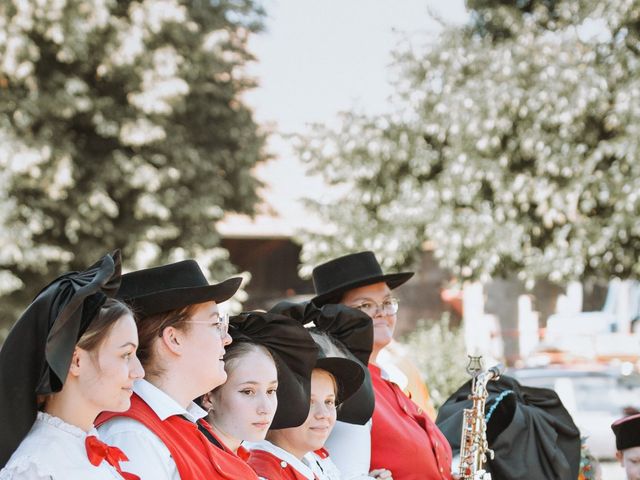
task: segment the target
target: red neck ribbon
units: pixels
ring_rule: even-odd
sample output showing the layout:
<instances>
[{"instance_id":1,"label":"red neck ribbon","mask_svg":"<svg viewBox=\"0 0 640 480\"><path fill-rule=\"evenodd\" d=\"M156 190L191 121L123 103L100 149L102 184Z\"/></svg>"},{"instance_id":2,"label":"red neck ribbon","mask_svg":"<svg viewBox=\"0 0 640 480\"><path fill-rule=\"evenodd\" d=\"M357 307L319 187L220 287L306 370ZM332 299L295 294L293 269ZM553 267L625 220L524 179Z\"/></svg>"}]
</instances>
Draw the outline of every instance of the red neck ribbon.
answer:
<instances>
[{"instance_id":1,"label":"red neck ribbon","mask_svg":"<svg viewBox=\"0 0 640 480\"><path fill-rule=\"evenodd\" d=\"M140 477L134 474L122 471L119 464L122 460L127 462L128 458L119 448L110 446L100 440L94 435L86 436L85 445L88 458L92 465L97 466L104 460L117 470L120 475L126 480L140 480Z\"/></svg>"}]
</instances>

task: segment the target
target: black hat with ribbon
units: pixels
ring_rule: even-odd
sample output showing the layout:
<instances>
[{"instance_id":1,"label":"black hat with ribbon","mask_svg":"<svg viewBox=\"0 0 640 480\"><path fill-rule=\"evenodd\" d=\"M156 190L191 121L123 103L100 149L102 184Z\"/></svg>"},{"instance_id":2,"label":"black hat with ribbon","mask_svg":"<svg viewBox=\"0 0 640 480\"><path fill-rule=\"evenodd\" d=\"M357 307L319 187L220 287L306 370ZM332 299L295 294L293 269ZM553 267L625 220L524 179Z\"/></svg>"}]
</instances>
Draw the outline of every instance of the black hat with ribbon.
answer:
<instances>
[{"instance_id":1,"label":"black hat with ribbon","mask_svg":"<svg viewBox=\"0 0 640 480\"><path fill-rule=\"evenodd\" d=\"M339 303L343 294L349 290L356 288L381 282L385 282L390 289L394 289L409 280L415 274L412 272L384 273L373 252L368 251L350 254L337 258L315 267L312 272L312 276L316 295L311 301L319 307L329 303Z\"/></svg>"},{"instance_id":2,"label":"black hat with ribbon","mask_svg":"<svg viewBox=\"0 0 640 480\"><path fill-rule=\"evenodd\" d=\"M60 392L67 377L76 344L108 297L114 297L120 284L121 264L120 251L106 255L84 272L69 272L57 278L40 292L13 326L0 350L0 423L2 430L0 437L0 468L4 466L14 451L25 437L33 424L37 414L37 396Z\"/></svg>"},{"instance_id":3,"label":"black hat with ribbon","mask_svg":"<svg viewBox=\"0 0 640 480\"><path fill-rule=\"evenodd\" d=\"M312 331L316 330L325 334L332 340L336 347L318 342L320 347L316 367L325 369L334 375L339 385L339 393L338 398L341 403L338 409L338 420L348 423L363 425L372 417L375 404L375 397L369 371L367 367L373 344L373 326L371 318L362 311L339 304L329 304L319 308L310 302L298 303L284 301L275 305L270 311L288 316L295 319L303 325L312 326Z\"/></svg>"},{"instance_id":4,"label":"black hat with ribbon","mask_svg":"<svg viewBox=\"0 0 640 480\"><path fill-rule=\"evenodd\" d=\"M219 283L210 285L198 264L195 260L185 260L179 262L140 270L123 275L120 289L117 294L117 298L126 302L134 308L138 320L160 313L185 307L190 305L212 301L219 303L224 302L234 295L240 286L242 279L238 277L231 278Z\"/></svg>"},{"instance_id":5,"label":"black hat with ribbon","mask_svg":"<svg viewBox=\"0 0 640 480\"><path fill-rule=\"evenodd\" d=\"M268 312L254 311L230 317L229 332L235 342L246 341L261 345L268 349L274 359L278 372L278 387L277 391L278 405L270 429L279 429L295 427L304 423L309 413L311 374L316 362L318 348L307 330L298 322L286 316Z\"/></svg>"}]
</instances>

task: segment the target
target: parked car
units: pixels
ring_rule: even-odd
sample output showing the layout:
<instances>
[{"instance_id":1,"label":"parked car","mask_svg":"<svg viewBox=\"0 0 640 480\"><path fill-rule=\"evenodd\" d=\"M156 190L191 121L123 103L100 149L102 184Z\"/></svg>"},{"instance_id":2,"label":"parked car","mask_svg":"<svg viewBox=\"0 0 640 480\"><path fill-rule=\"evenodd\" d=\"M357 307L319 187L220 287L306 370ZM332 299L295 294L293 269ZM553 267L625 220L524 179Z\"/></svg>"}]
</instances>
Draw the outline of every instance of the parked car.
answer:
<instances>
[{"instance_id":1,"label":"parked car","mask_svg":"<svg viewBox=\"0 0 640 480\"><path fill-rule=\"evenodd\" d=\"M536 387L552 388L557 393L578 427L583 437L587 437L587 444L593 455L601 459L610 459L615 457L615 438L609 426L617 419L640 409L640 374L629 368L606 368L599 366L578 367L574 366L559 367L549 366L542 368L528 368L511 370L508 374L516 378L521 384Z\"/></svg>"}]
</instances>

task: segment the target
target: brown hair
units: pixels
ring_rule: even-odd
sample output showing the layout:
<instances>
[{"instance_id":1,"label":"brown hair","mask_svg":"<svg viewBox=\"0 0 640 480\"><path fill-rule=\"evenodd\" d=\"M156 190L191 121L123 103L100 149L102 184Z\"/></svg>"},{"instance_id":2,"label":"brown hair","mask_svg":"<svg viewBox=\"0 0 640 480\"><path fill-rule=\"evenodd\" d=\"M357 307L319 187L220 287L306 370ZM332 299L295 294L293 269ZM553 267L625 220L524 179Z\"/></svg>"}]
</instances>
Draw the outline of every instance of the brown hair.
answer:
<instances>
[{"instance_id":1,"label":"brown hair","mask_svg":"<svg viewBox=\"0 0 640 480\"><path fill-rule=\"evenodd\" d=\"M147 376L160 375L163 371L162 367L155 362L154 355L154 346L157 339L161 337L165 329L169 327L173 327L178 329L187 330L188 326L187 322L195 312L200 304L193 304L182 308L159 313L136 321L137 322L139 342L139 346L137 352L137 356L146 371Z\"/></svg>"},{"instance_id":2,"label":"brown hair","mask_svg":"<svg viewBox=\"0 0 640 480\"><path fill-rule=\"evenodd\" d=\"M116 322L125 315L129 315L133 316L133 312L127 305L120 301L112 298L108 298L90 323L86 331L81 336L77 343L77 347L90 352L96 350L108 335Z\"/></svg>"},{"instance_id":3,"label":"brown hair","mask_svg":"<svg viewBox=\"0 0 640 480\"><path fill-rule=\"evenodd\" d=\"M250 353L255 352L260 352L264 354L272 360L277 370L277 364L272 354L265 346L251 341L237 340L227 346L224 357L224 368L229 378L237 366L241 358ZM209 393L209 395L216 396L226 384L221 384ZM199 397L198 403L202 406L203 397Z\"/></svg>"}]
</instances>

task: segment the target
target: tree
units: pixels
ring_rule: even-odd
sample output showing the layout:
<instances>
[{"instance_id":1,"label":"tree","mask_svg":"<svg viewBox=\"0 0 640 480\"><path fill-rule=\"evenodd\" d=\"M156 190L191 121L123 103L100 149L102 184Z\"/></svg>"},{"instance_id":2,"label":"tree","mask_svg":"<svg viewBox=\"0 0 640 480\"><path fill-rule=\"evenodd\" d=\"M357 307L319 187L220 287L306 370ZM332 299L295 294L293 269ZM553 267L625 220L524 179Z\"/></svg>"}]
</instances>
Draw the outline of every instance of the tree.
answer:
<instances>
[{"instance_id":1,"label":"tree","mask_svg":"<svg viewBox=\"0 0 640 480\"><path fill-rule=\"evenodd\" d=\"M557 281L595 276L631 277L640 274L640 161L640 1L552 0L469 0L470 25L445 27L439 37L420 46L410 44L397 50L396 89L392 113L375 117L349 112L342 115L339 129L317 125L299 141L298 150L313 172L320 172L329 184L341 186L339 199L313 205L333 229L303 234L303 261L308 265L356 248L373 248L391 265L403 267L412 262L426 241L432 242L441 265L452 270L461 280L516 274L523 280L546 278Z\"/></svg>"},{"instance_id":2,"label":"tree","mask_svg":"<svg viewBox=\"0 0 640 480\"><path fill-rule=\"evenodd\" d=\"M228 211L251 213L256 203L258 182L250 172L256 163L265 159L263 135L239 96L255 84L242 69L253 58L245 46L250 33L260 31L263 12L256 0L127 0L11 0L0 5L0 267L1 318L6 322L24 307L46 280L64 270L84 268L108 251L121 247L126 267L135 268L194 255L219 278L231 272L226 250L220 248L215 223Z\"/></svg>"}]
</instances>

